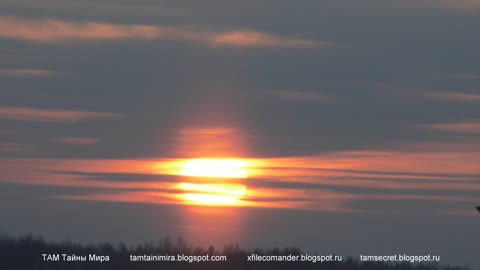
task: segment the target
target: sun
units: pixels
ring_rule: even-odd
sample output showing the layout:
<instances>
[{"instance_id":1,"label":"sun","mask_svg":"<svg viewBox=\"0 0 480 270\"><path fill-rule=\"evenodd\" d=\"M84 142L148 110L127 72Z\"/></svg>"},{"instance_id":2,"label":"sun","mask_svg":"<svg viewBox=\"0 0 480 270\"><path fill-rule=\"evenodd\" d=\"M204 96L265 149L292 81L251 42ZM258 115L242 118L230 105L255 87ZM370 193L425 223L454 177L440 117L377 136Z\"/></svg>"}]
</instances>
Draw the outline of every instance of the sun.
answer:
<instances>
[{"instance_id":1,"label":"sun","mask_svg":"<svg viewBox=\"0 0 480 270\"><path fill-rule=\"evenodd\" d=\"M184 191L183 197L187 202L199 205L238 205L241 199L246 192L246 188L244 185L236 184L204 184L184 183L180 183L179 188Z\"/></svg>"},{"instance_id":2,"label":"sun","mask_svg":"<svg viewBox=\"0 0 480 270\"><path fill-rule=\"evenodd\" d=\"M247 177L247 162L239 159L224 159L200 158L198 159L192 159L184 161L181 165L181 169L179 175L187 177L201 178L192 183L185 182L179 183L179 189L183 191L182 197L185 203L197 205L222 206L237 206L242 204L242 197L246 194L247 189L244 185L230 182L232 181L226 179L239 179ZM209 181L208 178L226 178L224 182L219 184L219 180L215 180Z\"/></svg>"},{"instance_id":3,"label":"sun","mask_svg":"<svg viewBox=\"0 0 480 270\"><path fill-rule=\"evenodd\" d=\"M194 159L188 160L182 164L180 174L184 176L203 177L226 178L243 178L247 177L247 162L237 159L221 159L201 158L199 159Z\"/></svg>"}]
</instances>

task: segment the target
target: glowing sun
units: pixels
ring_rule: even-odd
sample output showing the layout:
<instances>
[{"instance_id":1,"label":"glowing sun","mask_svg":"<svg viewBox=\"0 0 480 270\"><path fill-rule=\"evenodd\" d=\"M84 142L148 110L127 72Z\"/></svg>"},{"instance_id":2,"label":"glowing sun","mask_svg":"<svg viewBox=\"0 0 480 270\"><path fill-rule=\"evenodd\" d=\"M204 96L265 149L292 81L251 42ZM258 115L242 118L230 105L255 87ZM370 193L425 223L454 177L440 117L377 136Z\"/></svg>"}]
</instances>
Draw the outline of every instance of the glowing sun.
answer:
<instances>
[{"instance_id":1,"label":"glowing sun","mask_svg":"<svg viewBox=\"0 0 480 270\"><path fill-rule=\"evenodd\" d=\"M243 178L247 177L247 162L241 160L233 159L211 159L205 158L203 159L192 159L185 162L182 166L180 173L180 175L186 176L201 177L231 178Z\"/></svg>"},{"instance_id":2,"label":"glowing sun","mask_svg":"<svg viewBox=\"0 0 480 270\"><path fill-rule=\"evenodd\" d=\"M214 205L218 206L227 205L241 205L241 199L247 191L245 185L230 183L189 183L183 182L179 184L179 189L183 191L183 198L188 204L205 205ZM243 178L247 177L247 162L236 159L210 159L205 158L201 159L193 159L185 161L181 167L180 175L190 177L213 178Z\"/></svg>"},{"instance_id":3,"label":"glowing sun","mask_svg":"<svg viewBox=\"0 0 480 270\"><path fill-rule=\"evenodd\" d=\"M204 205L235 205L239 204L240 199L246 192L246 187L242 185L236 184L202 184L184 183L180 183L180 189L184 191L183 197L188 201L195 204Z\"/></svg>"}]
</instances>

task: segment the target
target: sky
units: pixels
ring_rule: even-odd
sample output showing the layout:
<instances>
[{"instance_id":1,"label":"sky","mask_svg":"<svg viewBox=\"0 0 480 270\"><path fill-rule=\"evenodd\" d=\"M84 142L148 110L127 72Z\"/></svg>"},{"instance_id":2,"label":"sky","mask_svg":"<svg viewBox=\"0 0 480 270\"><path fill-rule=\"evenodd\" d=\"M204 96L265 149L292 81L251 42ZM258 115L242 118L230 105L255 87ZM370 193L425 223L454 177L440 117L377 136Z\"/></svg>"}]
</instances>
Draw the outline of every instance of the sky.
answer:
<instances>
[{"instance_id":1,"label":"sky","mask_svg":"<svg viewBox=\"0 0 480 270\"><path fill-rule=\"evenodd\" d=\"M54 240L70 239L81 242L122 241L135 244L176 235L201 246L236 242L245 247L297 246L305 250L354 256L383 254L440 255L442 263L467 264L479 269L478 252L480 218L474 207L480 204L480 35L480 0L334 1L225 1L215 0L193 1L124 1L1 0L0 5L0 127L0 231L12 234L35 233ZM186 175L189 160L228 160L214 164L208 173L232 170L240 175ZM225 199L220 205L212 205L204 198Z\"/></svg>"}]
</instances>

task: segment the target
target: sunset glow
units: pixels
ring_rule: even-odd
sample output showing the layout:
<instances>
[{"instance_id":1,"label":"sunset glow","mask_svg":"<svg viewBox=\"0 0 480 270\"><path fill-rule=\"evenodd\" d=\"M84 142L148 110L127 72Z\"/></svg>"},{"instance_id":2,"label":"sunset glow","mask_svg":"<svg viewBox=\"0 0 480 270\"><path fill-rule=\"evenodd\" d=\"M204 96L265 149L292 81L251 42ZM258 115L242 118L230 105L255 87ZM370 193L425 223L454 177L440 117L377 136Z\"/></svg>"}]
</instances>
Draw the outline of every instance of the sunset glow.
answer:
<instances>
[{"instance_id":1,"label":"sunset glow","mask_svg":"<svg viewBox=\"0 0 480 270\"><path fill-rule=\"evenodd\" d=\"M189 160L182 164L180 174L184 176L203 177L230 178L243 178L247 177L247 164L245 161L233 159L193 159Z\"/></svg>"},{"instance_id":2,"label":"sunset glow","mask_svg":"<svg viewBox=\"0 0 480 270\"><path fill-rule=\"evenodd\" d=\"M183 198L189 203L197 204L202 205L235 205L239 203L241 198L246 192L246 187L242 185L236 184L202 184L184 183L180 183L179 188L184 191Z\"/></svg>"},{"instance_id":3,"label":"sunset glow","mask_svg":"<svg viewBox=\"0 0 480 270\"><path fill-rule=\"evenodd\" d=\"M246 192L246 188L244 185L228 183L188 183L184 182L179 184L179 189L184 191L183 198L187 204L206 205L239 205L240 199ZM236 159L217 159L204 158L187 160L181 165L180 175L190 177L213 178L243 178L247 177L247 162Z\"/></svg>"}]
</instances>

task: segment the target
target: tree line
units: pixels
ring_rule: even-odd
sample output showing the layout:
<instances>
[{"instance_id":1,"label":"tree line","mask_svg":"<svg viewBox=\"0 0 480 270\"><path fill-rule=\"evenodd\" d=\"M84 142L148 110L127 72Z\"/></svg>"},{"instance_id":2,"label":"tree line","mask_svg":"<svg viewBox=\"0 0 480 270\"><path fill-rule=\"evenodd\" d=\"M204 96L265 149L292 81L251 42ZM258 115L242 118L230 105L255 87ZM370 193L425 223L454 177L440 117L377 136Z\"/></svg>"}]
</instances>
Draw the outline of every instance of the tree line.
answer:
<instances>
[{"instance_id":1,"label":"tree line","mask_svg":"<svg viewBox=\"0 0 480 270\"><path fill-rule=\"evenodd\" d=\"M278 256L299 255L303 254L301 249L293 247L292 248L248 249L241 248L236 244L229 244L219 249L212 246L208 247L193 247L181 238L174 240L167 238L159 241L127 246L123 243L78 244L69 240L57 242L47 241L40 236L26 235L15 237L2 233L0 237L0 269L10 270L57 269L114 269L118 270L129 269L147 270L152 269L188 269L192 270L201 269L223 270L248 269L307 269L350 270L462 270L468 270L468 266L449 266L427 263L414 264L410 263L361 262L352 258L345 258L340 262L328 262L316 263L299 261L295 262L253 262L246 259L252 254L271 256ZM130 255L168 255L173 256L179 255L192 256L226 256L227 260L222 262L196 262L192 263L175 261L162 262L158 261L142 262L132 262ZM90 254L108 256L109 260L101 262L88 260L79 262L63 261L61 254L89 257ZM51 257L49 261L47 256L41 254L60 254L60 256Z\"/></svg>"}]
</instances>

